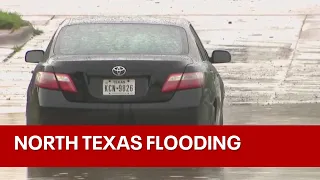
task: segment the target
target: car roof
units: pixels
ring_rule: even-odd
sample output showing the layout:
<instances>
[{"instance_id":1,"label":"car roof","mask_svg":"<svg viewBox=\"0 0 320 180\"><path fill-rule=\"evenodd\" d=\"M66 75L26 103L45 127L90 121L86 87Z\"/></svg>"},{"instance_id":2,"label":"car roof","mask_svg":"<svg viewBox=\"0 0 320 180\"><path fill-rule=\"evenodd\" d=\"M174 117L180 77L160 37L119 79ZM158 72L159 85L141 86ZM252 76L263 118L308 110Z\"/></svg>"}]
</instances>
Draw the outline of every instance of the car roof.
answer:
<instances>
[{"instance_id":1,"label":"car roof","mask_svg":"<svg viewBox=\"0 0 320 180\"><path fill-rule=\"evenodd\" d=\"M191 23L187 20L183 18L163 17L142 16L83 16L85 17L68 18L61 24L62 28L64 26L82 24L93 24L100 23L98 24L105 23L132 23L145 24L172 25L179 26L184 28L188 28L190 24Z\"/></svg>"}]
</instances>

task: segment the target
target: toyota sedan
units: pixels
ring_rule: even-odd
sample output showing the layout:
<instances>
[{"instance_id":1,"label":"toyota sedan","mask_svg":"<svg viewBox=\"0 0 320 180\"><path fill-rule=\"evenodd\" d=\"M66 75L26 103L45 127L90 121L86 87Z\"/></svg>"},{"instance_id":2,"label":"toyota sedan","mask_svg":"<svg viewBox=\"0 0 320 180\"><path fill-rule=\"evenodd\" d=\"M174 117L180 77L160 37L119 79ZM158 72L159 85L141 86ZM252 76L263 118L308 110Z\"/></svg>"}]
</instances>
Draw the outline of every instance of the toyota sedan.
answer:
<instances>
[{"instance_id":1,"label":"toyota sedan","mask_svg":"<svg viewBox=\"0 0 320 180\"><path fill-rule=\"evenodd\" d=\"M26 53L25 60L30 63L37 63L28 88L26 110L27 125L149 125L223 125L223 108L225 93L223 82L218 72L214 66L215 63L231 62L231 55L227 51L217 50L211 52L209 56L191 23L184 19L172 18L137 17L86 17L66 19L60 25L50 41L46 51L38 50L31 50Z\"/></svg>"}]
</instances>

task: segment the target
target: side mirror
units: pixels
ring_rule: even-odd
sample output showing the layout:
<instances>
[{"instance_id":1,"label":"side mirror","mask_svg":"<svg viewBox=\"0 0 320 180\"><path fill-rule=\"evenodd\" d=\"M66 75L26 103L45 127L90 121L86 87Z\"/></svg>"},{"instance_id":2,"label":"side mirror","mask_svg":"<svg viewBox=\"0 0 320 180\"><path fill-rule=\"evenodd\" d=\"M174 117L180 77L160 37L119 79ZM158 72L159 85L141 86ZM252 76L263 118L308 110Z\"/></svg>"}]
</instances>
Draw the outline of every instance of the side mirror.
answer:
<instances>
[{"instance_id":1,"label":"side mirror","mask_svg":"<svg viewBox=\"0 0 320 180\"><path fill-rule=\"evenodd\" d=\"M44 51L42 50L30 50L32 51L27 51L25 57L25 61L31 63L38 63L42 61L44 57Z\"/></svg>"},{"instance_id":2,"label":"side mirror","mask_svg":"<svg viewBox=\"0 0 320 180\"><path fill-rule=\"evenodd\" d=\"M231 55L228 51L220 50L216 50L212 52L212 55L210 59L211 63L227 63L231 61Z\"/></svg>"}]
</instances>

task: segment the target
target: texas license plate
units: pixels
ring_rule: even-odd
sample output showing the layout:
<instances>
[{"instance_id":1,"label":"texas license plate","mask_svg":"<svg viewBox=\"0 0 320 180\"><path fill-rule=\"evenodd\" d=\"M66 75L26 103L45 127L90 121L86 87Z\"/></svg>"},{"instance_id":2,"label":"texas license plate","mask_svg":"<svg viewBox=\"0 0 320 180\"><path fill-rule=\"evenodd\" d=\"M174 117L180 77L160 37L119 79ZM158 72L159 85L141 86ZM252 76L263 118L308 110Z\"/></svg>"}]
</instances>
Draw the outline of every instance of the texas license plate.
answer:
<instances>
[{"instance_id":1,"label":"texas license plate","mask_svg":"<svg viewBox=\"0 0 320 180\"><path fill-rule=\"evenodd\" d=\"M135 80L133 79L105 79L107 80L103 80L103 95L135 95Z\"/></svg>"}]
</instances>

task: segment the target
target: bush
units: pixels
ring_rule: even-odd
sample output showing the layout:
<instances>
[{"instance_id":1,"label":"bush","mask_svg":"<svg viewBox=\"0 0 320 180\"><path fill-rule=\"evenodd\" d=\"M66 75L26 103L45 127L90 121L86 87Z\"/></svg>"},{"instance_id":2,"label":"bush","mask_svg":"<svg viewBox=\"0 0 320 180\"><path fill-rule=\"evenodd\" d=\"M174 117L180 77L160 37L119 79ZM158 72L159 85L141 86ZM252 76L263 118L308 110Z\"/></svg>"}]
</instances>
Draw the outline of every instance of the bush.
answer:
<instances>
[{"instance_id":1,"label":"bush","mask_svg":"<svg viewBox=\"0 0 320 180\"><path fill-rule=\"evenodd\" d=\"M16 13L6 12L0 10L0 29L5 29L12 30L10 29L14 30L18 29L23 26L26 26L30 24L29 22L23 20L20 15Z\"/></svg>"}]
</instances>

